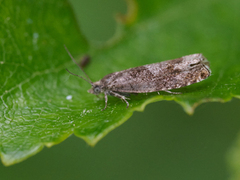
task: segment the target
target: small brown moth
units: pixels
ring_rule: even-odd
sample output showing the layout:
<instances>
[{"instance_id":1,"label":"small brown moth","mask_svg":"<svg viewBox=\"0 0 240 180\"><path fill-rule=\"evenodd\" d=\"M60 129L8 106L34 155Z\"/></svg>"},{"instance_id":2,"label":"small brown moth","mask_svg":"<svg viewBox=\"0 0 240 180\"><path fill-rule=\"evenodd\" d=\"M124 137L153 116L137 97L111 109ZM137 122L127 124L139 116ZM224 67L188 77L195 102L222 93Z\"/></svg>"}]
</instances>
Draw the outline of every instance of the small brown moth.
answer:
<instances>
[{"instance_id":1,"label":"small brown moth","mask_svg":"<svg viewBox=\"0 0 240 180\"><path fill-rule=\"evenodd\" d=\"M82 68L86 67L90 62L90 56L88 55L84 55L81 60L79 64Z\"/></svg>"},{"instance_id":2,"label":"small brown moth","mask_svg":"<svg viewBox=\"0 0 240 180\"><path fill-rule=\"evenodd\" d=\"M129 105L127 98L131 93L143 93L163 91L174 94L179 94L181 93L172 92L168 90L180 88L186 86L199 82L205 79L211 75L211 71L207 59L201 54L193 54L181 57L181 58L165 61L158 63L151 64L137 67L117 72L112 73L107 75L100 80L96 82L92 82L85 72L83 71L82 67L78 65L66 47L65 48L71 58L75 64L77 64L84 73L88 79L86 79L81 76L74 74L67 70L71 74L79 77L90 83L92 87L88 92L97 95L104 92L105 100L105 106L103 110L107 108L108 95L114 96L119 98L126 102L128 109Z\"/></svg>"}]
</instances>

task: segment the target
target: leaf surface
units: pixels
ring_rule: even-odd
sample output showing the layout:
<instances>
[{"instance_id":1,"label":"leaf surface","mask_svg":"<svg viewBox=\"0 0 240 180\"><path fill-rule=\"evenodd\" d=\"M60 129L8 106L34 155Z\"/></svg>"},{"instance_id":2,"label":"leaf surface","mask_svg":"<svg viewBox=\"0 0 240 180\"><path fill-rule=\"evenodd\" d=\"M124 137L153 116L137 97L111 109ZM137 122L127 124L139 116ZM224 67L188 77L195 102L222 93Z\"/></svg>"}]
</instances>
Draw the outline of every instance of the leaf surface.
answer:
<instances>
[{"instance_id":1,"label":"leaf surface","mask_svg":"<svg viewBox=\"0 0 240 180\"><path fill-rule=\"evenodd\" d=\"M72 134L82 138L90 145L94 145L109 132L127 120L134 111L142 111L146 105L152 102L163 100L173 100L182 105L187 113L192 114L196 106L203 102L216 101L227 102L233 97L240 97L240 62L238 58L240 54L240 25L237 20L240 15L238 8L240 3L236 0L222 1L209 1L205 0L197 2L191 1L170 1L166 2L155 0L146 1L142 0L134 1L129 1L130 12L128 17L121 17L123 24L118 24L118 32L114 38L101 48L89 48L88 43L79 30L71 8L66 1L50 1L42 0L37 2L27 1L1 1L2 10L0 14L1 23L0 40L0 58L1 82L0 95L1 99L0 132L0 150L2 162L6 165L10 165L19 162L40 151L45 145L49 147L62 141ZM206 80L177 90L182 95L174 95L162 92L160 96L156 93L131 95L130 107L126 110L126 104L114 97L109 97L108 106L104 112L100 110L104 107L104 100L86 92L91 87L88 83L69 74L65 71L66 67L72 72L82 74L64 50L63 44L65 44L78 62L81 56L87 53L91 55L91 64L85 69L92 81L97 81L107 74L129 68L176 58L193 53L202 53L211 63L212 76Z\"/></svg>"}]
</instances>

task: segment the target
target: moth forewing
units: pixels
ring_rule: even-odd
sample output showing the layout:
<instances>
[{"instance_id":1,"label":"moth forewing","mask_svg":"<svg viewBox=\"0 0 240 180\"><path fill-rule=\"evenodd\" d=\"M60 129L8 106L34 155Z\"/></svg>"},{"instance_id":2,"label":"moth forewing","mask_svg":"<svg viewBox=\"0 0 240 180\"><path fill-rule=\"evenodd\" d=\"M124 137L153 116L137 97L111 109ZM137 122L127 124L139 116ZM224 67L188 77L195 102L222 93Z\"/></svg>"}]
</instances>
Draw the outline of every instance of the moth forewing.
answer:
<instances>
[{"instance_id":1,"label":"moth forewing","mask_svg":"<svg viewBox=\"0 0 240 180\"><path fill-rule=\"evenodd\" d=\"M100 81L103 86L112 91L118 92L137 93L141 93L161 91L165 91L182 87L190 85L194 83L199 82L205 79L210 76L211 72L209 68L207 60L200 54L195 54L191 55L185 56L184 57L172 60L165 61L158 63L151 64L137 67L110 74L106 76Z\"/></svg>"},{"instance_id":2,"label":"moth forewing","mask_svg":"<svg viewBox=\"0 0 240 180\"><path fill-rule=\"evenodd\" d=\"M211 71L207 59L201 54L192 54L176 59L165 61L158 63L150 64L137 67L117 72L112 73L107 75L100 80L96 82L92 82L80 66L78 67L83 71L87 78L87 80L81 76L78 77L84 79L90 83L92 87L88 92L97 95L100 93L104 93L105 101L105 106L102 110L106 109L108 100L108 95L114 96L119 98L126 102L128 108L129 104L126 96L130 93L145 93L152 92L165 91L171 93L173 93L168 90L175 89L193 84L201 81L205 79L211 75ZM74 62L78 65L69 52L66 47L65 47L70 56ZM72 74L78 76L78 75L74 74L70 72Z\"/></svg>"}]
</instances>

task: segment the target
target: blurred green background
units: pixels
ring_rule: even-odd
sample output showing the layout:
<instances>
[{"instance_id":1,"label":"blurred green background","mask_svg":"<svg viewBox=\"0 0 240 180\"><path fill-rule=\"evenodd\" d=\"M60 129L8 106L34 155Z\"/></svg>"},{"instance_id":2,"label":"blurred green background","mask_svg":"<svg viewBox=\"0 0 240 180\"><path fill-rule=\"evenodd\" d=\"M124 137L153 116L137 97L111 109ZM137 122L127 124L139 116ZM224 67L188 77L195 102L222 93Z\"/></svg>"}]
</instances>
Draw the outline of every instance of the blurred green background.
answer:
<instances>
[{"instance_id":1,"label":"blurred green background","mask_svg":"<svg viewBox=\"0 0 240 180\"><path fill-rule=\"evenodd\" d=\"M135 112L131 118L104 138L93 148L89 146L82 140L73 135L60 144L50 148L46 148L36 155L18 164L9 167L5 167L0 163L0 168L1 180L58 179L58 180L65 179L135 179L194 180L225 180L229 178L229 174L227 160L227 153L236 140L240 125L239 117L240 113L239 108L240 104L239 100L234 99L230 102L224 104L220 103L207 103L199 106L193 116L188 115L183 111L182 107L174 102L163 101L148 105L143 113ZM106 41L114 34L116 25L113 17L118 11L123 13L127 10L124 0L93 0L89 1L79 0L73 0L71 1L78 10L75 13L80 20L82 31L90 41Z\"/></svg>"}]
</instances>

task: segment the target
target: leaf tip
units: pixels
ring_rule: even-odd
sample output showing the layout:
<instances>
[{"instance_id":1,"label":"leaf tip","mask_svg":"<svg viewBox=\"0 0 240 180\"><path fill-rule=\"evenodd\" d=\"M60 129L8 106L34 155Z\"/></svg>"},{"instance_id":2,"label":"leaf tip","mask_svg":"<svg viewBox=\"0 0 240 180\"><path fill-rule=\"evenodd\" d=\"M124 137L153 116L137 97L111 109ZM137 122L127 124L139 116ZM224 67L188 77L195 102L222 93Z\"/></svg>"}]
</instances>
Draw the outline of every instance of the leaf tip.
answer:
<instances>
[{"instance_id":1,"label":"leaf tip","mask_svg":"<svg viewBox=\"0 0 240 180\"><path fill-rule=\"evenodd\" d=\"M39 144L35 146L34 145L31 149L24 151L16 151L10 152L7 154L6 154L2 152L1 155L1 160L3 164L3 165L7 166L11 166L12 165L20 162L36 154L42 150L44 146L43 144Z\"/></svg>"},{"instance_id":2,"label":"leaf tip","mask_svg":"<svg viewBox=\"0 0 240 180\"><path fill-rule=\"evenodd\" d=\"M122 23L123 24L127 24L127 25L131 24L137 19L138 13L138 6L136 0L125 0L127 4L127 13L123 15L124 14L120 14L120 13L116 15L116 19L117 21Z\"/></svg>"}]
</instances>

